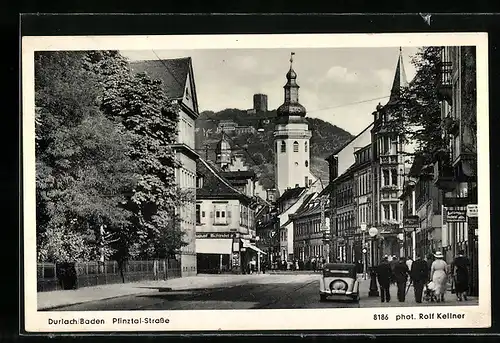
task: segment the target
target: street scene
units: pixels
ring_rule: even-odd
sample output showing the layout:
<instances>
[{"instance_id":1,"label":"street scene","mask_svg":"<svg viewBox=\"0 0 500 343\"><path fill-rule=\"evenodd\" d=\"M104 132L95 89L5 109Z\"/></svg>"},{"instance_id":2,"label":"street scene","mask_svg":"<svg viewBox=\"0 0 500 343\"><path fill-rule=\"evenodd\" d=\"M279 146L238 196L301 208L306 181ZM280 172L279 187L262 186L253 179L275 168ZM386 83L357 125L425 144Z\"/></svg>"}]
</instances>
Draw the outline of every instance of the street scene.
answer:
<instances>
[{"instance_id":1,"label":"street scene","mask_svg":"<svg viewBox=\"0 0 500 343\"><path fill-rule=\"evenodd\" d=\"M424 46L414 47L359 48L88 51L43 51L35 53L35 86L37 237L37 302L39 311L98 311L248 309L351 308L426 306L477 306L479 302L476 53L475 46Z\"/></svg>"},{"instance_id":2,"label":"street scene","mask_svg":"<svg viewBox=\"0 0 500 343\"><path fill-rule=\"evenodd\" d=\"M317 273L270 273L272 274L221 276L222 275L199 276L176 279L171 282L145 282L130 284L125 287L121 284L103 286L97 289L81 289L77 291L62 291L73 293L68 295L55 292L47 292L39 294L38 308L42 311L116 311L139 310L191 310L254 309L296 309L319 308L371 308L380 306L380 297L369 296L370 279L364 280L362 275L359 276L361 298L359 302L354 302L347 299L330 299L320 303L318 291L319 282ZM413 286L409 286L406 301L401 303L396 300L397 287L393 285L389 291L394 299L384 306L402 307L423 306L455 306L458 302L448 289L445 302L419 304L415 302ZM462 306L478 306L478 299L473 297L459 304Z\"/></svg>"}]
</instances>

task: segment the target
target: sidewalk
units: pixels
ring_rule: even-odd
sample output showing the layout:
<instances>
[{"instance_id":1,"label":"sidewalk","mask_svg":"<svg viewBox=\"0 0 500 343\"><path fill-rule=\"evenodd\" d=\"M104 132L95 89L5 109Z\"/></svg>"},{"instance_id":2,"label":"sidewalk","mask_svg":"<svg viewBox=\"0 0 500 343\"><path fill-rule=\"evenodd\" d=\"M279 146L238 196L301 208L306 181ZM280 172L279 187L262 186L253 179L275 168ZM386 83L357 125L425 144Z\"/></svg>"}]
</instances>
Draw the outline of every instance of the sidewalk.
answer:
<instances>
[{"instance_id":1,"label":"sidewalk","mask_svg":"<svg viewBox=\"0 0 500 343\"><path fill-rule=\"evenodd\" d=\"M397 289L396 285L391 285L390 289L391 301L388 303L381 303L380 296L372 297L368 296L370 284L370 280L369 276L365 281L361 275L360 292L361 299L359 303L361 308L380 307L402 307L435 306L478 306L478 297L468 297L468 301L457 301L455 294L451 293L449 288L445 294L445 303L430 303L423 301L420 303L416 303L414 293L413 286L410 287L406 295L405 301L404 303L400 303L397 298ZM378 289L380 294L379 284L377 284Z\"/></svg>"},{"instance_id":2,"label":"sidewalk","mask_svg":"<svg viewBox=\"0 0 500 343\"><path fill-rule=\"evenodd\" d=\"M227 287L256 277L256 275L209 275L199 274L201 275L158 281L144 281L140 282L103 285L91 287L85 287L74 290L65 290L37 293L37 310L43 310L56 309L61 307L83 303L140 294L144 294L191 289L200 289L212 287L216 285L220 285Z\"/></svg>"}]
</instances>

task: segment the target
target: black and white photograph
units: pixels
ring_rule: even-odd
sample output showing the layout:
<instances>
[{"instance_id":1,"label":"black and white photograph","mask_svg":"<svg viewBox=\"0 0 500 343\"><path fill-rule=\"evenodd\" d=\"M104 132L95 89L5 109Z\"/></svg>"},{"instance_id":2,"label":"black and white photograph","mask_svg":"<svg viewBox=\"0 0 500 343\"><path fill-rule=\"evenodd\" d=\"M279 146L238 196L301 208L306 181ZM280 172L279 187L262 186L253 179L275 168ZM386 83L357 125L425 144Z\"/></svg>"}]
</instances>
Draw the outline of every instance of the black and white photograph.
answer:
<instances>
[{"instance_id":1,"label":"black and white photograph","mask_svg":"<svg viewBox=\"0 0 500 343\"><path fill-rule=\"evenodd\" d=\"M213 36L29 37L23 38L24 278L26 330L36 332L91 331L264 330L294 329L461 328L487 327L491 324L490 285L487 34L442 34L310 35L236 35Z\"/></svg>"}]
</instances>

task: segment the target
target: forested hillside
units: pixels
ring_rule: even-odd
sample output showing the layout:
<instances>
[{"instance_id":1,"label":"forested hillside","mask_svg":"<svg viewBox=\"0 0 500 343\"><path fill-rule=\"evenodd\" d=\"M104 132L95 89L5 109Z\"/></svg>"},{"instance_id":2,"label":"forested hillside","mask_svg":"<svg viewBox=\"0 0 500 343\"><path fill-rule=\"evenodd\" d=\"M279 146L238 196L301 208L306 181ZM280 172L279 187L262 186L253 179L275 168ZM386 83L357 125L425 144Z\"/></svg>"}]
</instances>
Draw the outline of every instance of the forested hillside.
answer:
<instances>
[{"instance_id":1,"label":"forested hillside","mask_svg":"<svg viewBox=\"0 0 500 343\"><path fill-rule=\"evenodd\" d=\"M258 174L261 185L265 188L270 188L274 186L274 165L273 138L274 122L271 118L276 116L276 111L256 113L249 113L245 110L233 109L228 109L218 112L206 111L201 113L199 118L196 122L196 149L205 158L215 160L215 150L216 144L221 137L217 130L218 123L222 120L231 120L240 126L252 126L257 128L262 118L270 118L268 123L263 123L264 132L258 132L250 134L229 135L233 150L246 150L243 155L247 163ZM328 165L325 158L337 148L353 137L350 133L336 126L317 118L307 118L312 135L311 142L311 172L323 180L328 180Z\"/></svg>"}]
</instances>

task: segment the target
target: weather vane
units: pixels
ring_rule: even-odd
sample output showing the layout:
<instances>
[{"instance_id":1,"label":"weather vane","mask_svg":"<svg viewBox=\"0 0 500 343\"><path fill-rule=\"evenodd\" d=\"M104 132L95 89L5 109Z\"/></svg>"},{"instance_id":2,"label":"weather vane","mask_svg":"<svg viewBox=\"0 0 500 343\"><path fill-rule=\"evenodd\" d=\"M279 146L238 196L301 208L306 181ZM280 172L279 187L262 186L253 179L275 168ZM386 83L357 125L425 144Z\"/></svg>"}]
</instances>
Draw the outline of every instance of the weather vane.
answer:
<instances>
[{"instance_id":1,"label":"weather vane","mask_svg":"<svg viewBox=\"0 0 500 343\"><path fill-rule=\"evenodd\" d=\"M295 52L291 52L290 57L290 62L291 66L293 62L293 57L295 54Z\"/></svg>"}]
</instances>

